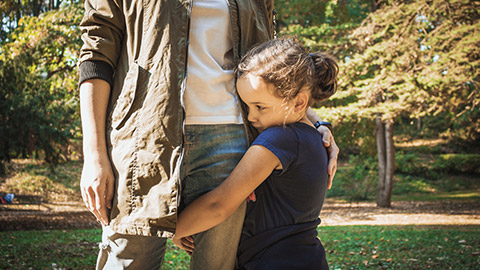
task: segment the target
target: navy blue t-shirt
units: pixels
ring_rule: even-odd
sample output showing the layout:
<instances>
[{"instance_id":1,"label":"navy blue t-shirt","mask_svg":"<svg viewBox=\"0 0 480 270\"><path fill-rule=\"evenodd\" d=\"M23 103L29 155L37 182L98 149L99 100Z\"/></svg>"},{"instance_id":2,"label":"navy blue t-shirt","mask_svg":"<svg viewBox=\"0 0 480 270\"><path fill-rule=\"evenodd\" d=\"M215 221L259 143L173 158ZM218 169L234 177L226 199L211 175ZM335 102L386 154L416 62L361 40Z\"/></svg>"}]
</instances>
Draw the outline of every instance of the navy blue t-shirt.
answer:
<instances>
[{"instance_id":1,"label":"navy blue t-shirt","mask_svg":"<svg viewBox=\"0 0 480 270\"><path fill-rule=\"evenodd\" d=\"M281 162L283 169L274 171L256 190L256 202L247 204L247 212L238 253L238 260L240 269L328 269L325 257L325 252L318 238L316 229L320 221L319 216L326 194L328 179L327 166L328 160L326 150L323 144L321 134L314 128L301 122L297 122L289 125L268 128L259 135L252 145L262 145L272 152Z\"/></svg>"}]
</instances>

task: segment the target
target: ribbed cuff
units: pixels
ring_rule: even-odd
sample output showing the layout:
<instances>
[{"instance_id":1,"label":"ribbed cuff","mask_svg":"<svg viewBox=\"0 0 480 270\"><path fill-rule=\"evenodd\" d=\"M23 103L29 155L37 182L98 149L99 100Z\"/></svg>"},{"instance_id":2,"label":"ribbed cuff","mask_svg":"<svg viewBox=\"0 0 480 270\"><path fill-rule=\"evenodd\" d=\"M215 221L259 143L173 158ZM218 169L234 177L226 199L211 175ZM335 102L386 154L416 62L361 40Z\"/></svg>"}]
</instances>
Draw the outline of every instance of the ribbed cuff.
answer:
<instances>
[{"instance_id":1,"label":"ribbed cuff","mask_svg":"<svg viewBox=\"0 0 480 270\"><path fill-rule=\"evenodd\" d=\"M95 61L88 61L82 62L79 66L79 85L85 81L92 79L100 79L104 80L109 83L112 88L113 82L113 68L107 63L103 61Z\"/></svg>"}]
</instances>

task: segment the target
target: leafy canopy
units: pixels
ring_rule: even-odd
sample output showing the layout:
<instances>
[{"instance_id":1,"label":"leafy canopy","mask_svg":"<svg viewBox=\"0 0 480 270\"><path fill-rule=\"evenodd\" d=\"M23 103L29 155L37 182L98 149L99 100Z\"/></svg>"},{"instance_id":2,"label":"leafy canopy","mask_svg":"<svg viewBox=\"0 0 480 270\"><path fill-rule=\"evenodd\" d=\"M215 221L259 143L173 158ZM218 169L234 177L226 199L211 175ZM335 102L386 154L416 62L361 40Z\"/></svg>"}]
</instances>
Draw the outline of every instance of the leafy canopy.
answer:
<instances>
[{"instance_id":1,"label":"leafy canopy","mask_svg":"<svg viewBox=\"0 0 480 270\"><path fill-rule=\"evenodd\" d=\"M39 16L25 16L20 19L16 28L8 36L8 41L3 44L0 49L0 160L4 160L21 155L27 157L33 154L41 155L46 161L54 163L66 157L62 155L62 147L66 147L71 139L79 136L79 125L77 80L76 71L77 53L81 45L80 38L80 32L77 26L82 16L83 10L80 3L70 6L66 6L56 10L43 13Z\"/></svg>"},{"instance_id":2,"label":"leafy canopy","mask_svg":"<svg viewBox=\"0 0 480 270\"><path fill-rule=\"evenodd\" d=\"M478 1L452 0L448 1L393 1L374 12L351 34L348 44L351 55L347 57L341 67L340 91L331 102L337 107L321 111L340 122L353 118L359 119L373 119L378 112L385 119L395 119L399 117L417 118L422 117L439 117L447 127L452 127L464 134L465 139L474 140L480 136L479 86L480 82L480 5Z\"/></svg>"}]
</instances>

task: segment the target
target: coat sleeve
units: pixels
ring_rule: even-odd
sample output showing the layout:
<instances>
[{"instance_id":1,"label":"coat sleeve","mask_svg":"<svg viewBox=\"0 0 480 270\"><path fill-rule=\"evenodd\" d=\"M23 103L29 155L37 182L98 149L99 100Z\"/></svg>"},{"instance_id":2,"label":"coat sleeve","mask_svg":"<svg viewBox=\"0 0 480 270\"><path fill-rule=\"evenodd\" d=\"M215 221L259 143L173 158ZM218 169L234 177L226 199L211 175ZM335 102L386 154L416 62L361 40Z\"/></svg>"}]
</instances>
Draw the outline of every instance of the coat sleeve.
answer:
<instances>
[{"instance_id":1,"label":"coat sleeve","mask_svg":"<svg viewBox=\"0 0 480 270\"><path fill-rule=\"evenodd\" d=\"M85 14L80 24L80 28L82 32L83 45L80 52L79 59L80 83L86 80L96 78L104 79L111 84L112 78L120 53L125 31L125 23L124 16L121 5L117 0L85 0Z\"/></svg>"}]
</instances>

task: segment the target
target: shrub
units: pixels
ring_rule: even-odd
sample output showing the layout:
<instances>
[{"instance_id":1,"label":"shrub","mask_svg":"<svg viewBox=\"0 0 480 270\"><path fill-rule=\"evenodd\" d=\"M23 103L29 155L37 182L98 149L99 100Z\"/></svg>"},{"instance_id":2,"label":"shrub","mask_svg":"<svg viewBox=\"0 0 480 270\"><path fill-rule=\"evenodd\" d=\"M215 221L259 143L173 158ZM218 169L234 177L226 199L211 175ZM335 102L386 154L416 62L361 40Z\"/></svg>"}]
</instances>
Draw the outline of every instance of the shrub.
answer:
<instances>
[{"instance_id":1,"label":"shrub","mask_svg":"<svg viewBox=\"0 0 480 270\"><path fill-rule=\"evenodd\" d=\"M432 169L438 171L448 173L459 173L480 174L480 154L443 154L436 157L432 165Z\"/></svg>"},{"instance_id":2,"label":"shrub","mask_svg":"<svg viewBox=\"0 0 480 270\"><path fill-rule=\"evenodd\" d=\"M336 175L332 189L327 192L328 197L345 196L350 201L366 200L375 193L377 176L378 175L376 161L371 157L357 156L351 155L349 159L348 164L340 167Z\"/></svg>"}]
</instances>

